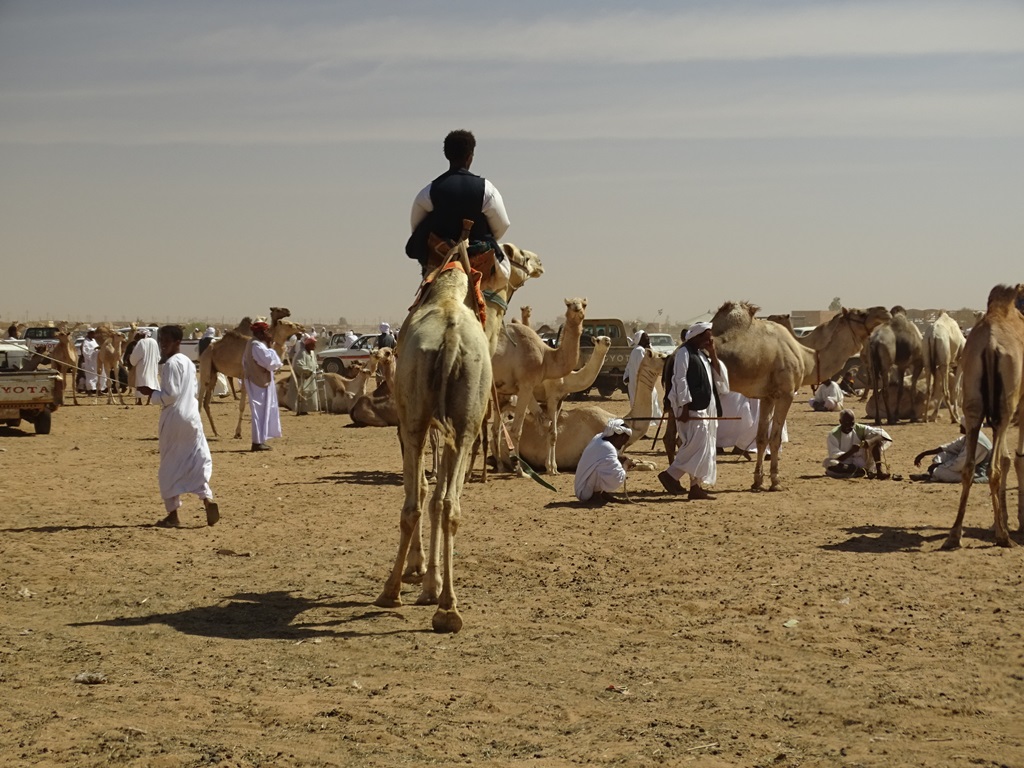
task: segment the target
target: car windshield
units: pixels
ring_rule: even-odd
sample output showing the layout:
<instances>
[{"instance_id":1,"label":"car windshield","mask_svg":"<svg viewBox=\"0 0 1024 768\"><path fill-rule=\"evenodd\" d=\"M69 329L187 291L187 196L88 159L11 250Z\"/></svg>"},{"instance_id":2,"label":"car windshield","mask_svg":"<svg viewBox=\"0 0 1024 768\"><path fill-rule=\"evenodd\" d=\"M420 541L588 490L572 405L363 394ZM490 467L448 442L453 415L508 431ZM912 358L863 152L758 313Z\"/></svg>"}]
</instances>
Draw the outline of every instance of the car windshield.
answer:
<instances>
[{"instance_id":1,"label":"car windshield","mask_svg":"<svg viewBox=\"0 0 1024 768\"><path fill-rule=\"evenodd\" d=\"M25 339L52 339L57 338L57 328L40 327L26 329L24 336Z\"/></svg>"},{"instance_id":2,"label":"car windshield","mask_svg":"<svg viewBox=\"0 0 1024 768\"><path fill-rule=\"evenodd\" d=\"M655 334L649 334L649 338L652 346L669 347L674 346L673 337L669 334L653 333Z\"/></svg>"}]
</instances>

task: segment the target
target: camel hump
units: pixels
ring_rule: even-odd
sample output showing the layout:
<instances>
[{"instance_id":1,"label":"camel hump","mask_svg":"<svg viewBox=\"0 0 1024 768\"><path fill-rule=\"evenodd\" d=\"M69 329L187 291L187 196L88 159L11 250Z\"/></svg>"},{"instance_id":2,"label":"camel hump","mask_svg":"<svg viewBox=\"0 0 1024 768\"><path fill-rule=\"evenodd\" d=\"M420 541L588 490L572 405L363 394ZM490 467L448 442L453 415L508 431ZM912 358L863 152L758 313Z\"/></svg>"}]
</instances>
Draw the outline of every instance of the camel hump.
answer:
<instances>
[{"instance_id":1,"label":"camel hump","mask_svg":"<svg viewBox=\"0 0 1024 768\"><path fill-rule=\"evenodd\" d=\"M987 307L990 312L999 311L1005 311L1011 306L1015 306L1018 300L1024 293L1024 285L1018 284L1013 286L1007 285L997 285L991 289L988 299Z\"/></svg>"}]
</instances>

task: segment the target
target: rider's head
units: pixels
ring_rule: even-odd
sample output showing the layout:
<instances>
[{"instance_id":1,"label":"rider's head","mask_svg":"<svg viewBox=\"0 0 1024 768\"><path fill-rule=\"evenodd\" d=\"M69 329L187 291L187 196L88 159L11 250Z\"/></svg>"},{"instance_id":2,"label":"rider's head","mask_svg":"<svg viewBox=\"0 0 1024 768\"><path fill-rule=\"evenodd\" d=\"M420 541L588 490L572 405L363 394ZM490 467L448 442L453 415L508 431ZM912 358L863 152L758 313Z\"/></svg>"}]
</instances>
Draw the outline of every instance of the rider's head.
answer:
<instances>
[{"instance_id":1,"label":"rider's head","mask_svg":"<svg viewBox=\"0 0 1024 768\"><path fill-rule=\"evenodd\" d=\"M464 130L456 130L449 133L444 140L444 155L454 167L468 169L473 159L476 142L472 132Z\"/></svg>"}]
</instances>

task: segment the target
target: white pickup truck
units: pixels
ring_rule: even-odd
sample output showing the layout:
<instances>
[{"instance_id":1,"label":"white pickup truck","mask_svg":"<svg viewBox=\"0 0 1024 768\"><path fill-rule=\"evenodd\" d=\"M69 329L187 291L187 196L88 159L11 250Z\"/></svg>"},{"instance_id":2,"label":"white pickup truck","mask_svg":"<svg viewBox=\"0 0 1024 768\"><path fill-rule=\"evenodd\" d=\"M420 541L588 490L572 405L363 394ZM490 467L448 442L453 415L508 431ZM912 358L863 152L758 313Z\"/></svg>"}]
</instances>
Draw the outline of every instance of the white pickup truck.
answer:
<instances>
[{"instance_id":1,"label":"white pickup truck","mask_svg":"<svg viewBox=\"0 0 1024 768\"><path fill-rule=\"evenodd\" d=\"M34 371L0 371L0 422L9 427L19 427L22 420L33 422L36 434L49 434L51 426L51 413L63 403L64 378L52 370L38 370Z\"/></svg>"}]
</instances>

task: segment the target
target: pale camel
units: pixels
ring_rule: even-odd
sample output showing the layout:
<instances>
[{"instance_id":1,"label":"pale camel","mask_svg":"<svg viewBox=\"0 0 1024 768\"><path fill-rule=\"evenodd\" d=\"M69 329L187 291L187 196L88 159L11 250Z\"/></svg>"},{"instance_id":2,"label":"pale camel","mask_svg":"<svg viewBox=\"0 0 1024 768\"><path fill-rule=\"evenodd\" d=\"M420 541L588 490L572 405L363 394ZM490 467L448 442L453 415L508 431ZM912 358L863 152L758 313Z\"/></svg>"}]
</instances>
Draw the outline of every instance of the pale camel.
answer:
<instances>
[{"instance_id":1,"label":"pale camel","mask_svg":"<svg viewBox=\"0 0 1024 768\"><path fill-rule=\"evenodd\" d=\"M925 411L925 421L936 421L941 407L940 392L949 412L951 423L960 422L959 403L959 378L956 371L966 340L957 322L943 311L935 321L927 326L923 334L923 353L925 373L926 389L935 400L934 413L929 409Z\"/></svg>"},{"instance_id":2,"label":"pale camel","mask_svg":"<svg viewBox=\"0 0 1024 768\"><path fill-rule=\"evenodd\" d=\"M210 423L214 435L219 437L210 409L210 404L216 384L218 372L243 381L242 358L246 345L252 338L248 324L243 320L236 329L228 331L218 340L210 344L200 356L199 367L199 399ZM273 348L283 350L284 342L294 334L303 332L303 326L286 319L280 319L272 325ZM241 438L241 427L247 398L245 388L241 386L240 391L238 418L234 438Z\"/></svg>"},{"instance_id":3,"label":"pale camel","mask_svg":"<svg viewBox=\"0 0 1024 768\"><path fill-rule=\"evenodd\" d=\"M763 486L763 466L765 451L771 448L770 490L781 490L778 466L783 427L796 390L801 386L817 383L841 371L851 356L857 352L870 331L870 324L886 317L884 308L873 308L868 310L844 309L829 321L819 326L801 341L810 341L810 346L800 343L780 324L754 318L759 308L747 303L725 302L712 319L713 332L719 357L727 367L730 390L761 401L757 437L758 453L751 490L760 491Z\"/></svg>"},{"instance_id":4,"label":"pale camel","mask_svg":"<svg viewBox=\"0 0 1024 768\"><path fill-rule=\"evenodd\" d=\"M61 376L64 386L64 391L67 391L66 375L71 374L71 391L74 404L78 406L77 390L78 356L72 338L72 334L79 325L70 327L63 323L58 326L57 332L58 344L49 352L52 366Z\"/></svg>"},{"instance_id":5,"label":"pale camel","mask_svg":"<svg viewBox=\"0 0 1024 768\"><path fill-rule=\"evenodd\" d=\"M900 399L902 395L903 381L907 371L911 371L912 382L915 386L923 368L923 340L921 332L907 317L903 307L896 306L891 309L892 319L874 330L869 339L871 386L876 399L880 388L888 424L895 424L899 421ZM894 408L890 406L887 384L894 368L897 385L897 396ZM880 412L873 418L876 425L881 423ZM915 408L910 421L917 422L917 413Z\"/></svg>"},{"instance_id":6,"label":"pale camel","mask_svg":"<svg viewBox=\"0 0 1024 768\"><path fill-rule=\"evenodd\" d=\"M399 435L403 450L403 472L405 495L400 524L400 544L392 571L375 605L389 607L401 605L401 581L423 579L418 604L438 604L431 623L435 632L458 632L464 624L458 611L453 579L454 540L460 521L460 497L473 442L480 433L491 387L490 347L478 318L467 278L469 267L465 240L459 246L459 260L465 272L450 268L436 276L430 289L406 319L399 340L395 390L399 419ZM430 546L425 571L420 531L421 511L429 490L424 471L424 452L427 434L432 427L440 433L441 455L436 483L429 507L431 527Z\"/></svg>"},{"instance_id":7,"label":"pale camel","mask_svg":"<svg viewBox=\"0 0 1024 768\"><path fill-rule=\"evenodd\" d=\"M1024 434L1024 374L1024 320L1015 303L1024 297L1024 283L1014 286L998 285L990 292L985 315L973 328L968 336L961 359L963 395L963 410L967 440L966 453L968 459L962 471L962 488L957 516L942 549L956 549L961 545L962 527L975 470L974 458L980 429L984 420L993 431L989 485L993 508L996 545L1007 547L1015 545L1008 535L1007 478L1011 461L1007 444L1007 432L1013 421L1019 425L1014 463L1018 487L1017 510L1019 530L1024 531Z\"/></svg>"},{"instance_id":8,"label":"pale camel","mask_svg":"<svg viewBox=\"0 0 1024 768\"><path fill-rule=\"evenodd\" d=\"M383 380L380 385L372 394L364 395L357 398L351 408L350 414L353 426L389 427L398 425L398 414L395 393L395 375L396 359L392 349L376 350L381 355L379 370Z\"/></svg>"},{"instance_id":9,"label":"pale camel","mask_svg":"<svg viewBox=\"0 0 1024 768\"><path fill-rule=\"evenodd\" d=\"M354 402L360 397L367 394L370 386L376 379L376 372L381 358L372 354L366 364L359 367L357 374L350 379L335 373L324 373L324 379L327 396L326 411L332 413L349 413Z\"/></svg>"},{"instance_id":10,"label":"pale camel","mask_svg":"<svg viewBox=\"0 0 1024 768\"><path fill-rule=\"evenodd\" d=\"M571 373L578 362L580 341L587 302L584 298L565 299L566 321L559 346L553 349L545 343L534 330L519 324L506 325L506 331L498 336L496 350L492 356L492 366L494 385L499 396L517 396L515 417L509 430L513 453L517 453L517 446L526 412L537 408L533 390L546 379L556 379ZM507 470L511 468L507 443L497 441L499 466ZM497 440L497 421L495 422L495 439ZM522 473L517 463L516 471Z\"/></svg>"},{"instance_id":11,"label":"pale camel","mask_svg":"<svg viewBox=\"0 0 1024 768\"><path fill-rule=\"evenodd\" d=\"M570 394L587 390L591 387L599 374L611 346L611 338L606 336L594 337L594 350L584 366L561 378L544 380L534 388L533 398L544 410L544 421L550 424L548 457L544 463L545 470L552 474L558 474L556 455L556 444L558 432L558 414L566 397ZM539 417L540 413L535 413L535 417Z\"/></svg>"},{"instance_id":12,"label":"pale camel","mask_svg":"<svg viewBox=\"0 0 1024 768\"><path fill-rule=\"evenodd\" d=\"M520 313L521 315L520 320L521 324L527 327L531 327L531 319L532 309L529 305L525 305L520 308Z\"/></svg>"},{"instance_id":13,"label":"pale camel","mask_svg":"<svg viewBox=\"0 0 1024 768\"><path fill-rule=\"evenodd\" d=\"M626 425L632 430L632 434L626 444L626 449L645 437L651 425L655 423L653 414L652 399L657 382L661 380L666 362L666 356L662 353L648 349L636 372L636 385L633 405L626 417ZM673 425L675 421L669 420Z\"/></svg>"},{"instance_id":14,"label":"pale camel","mask_svg":"<svg viewBox=\"0 0 1024 768\"><path fill-rule=\"evenodd\" d=\"M585 404L572 408L565 408L560 411L558 419L558 429L559 437L556 447L556 461L558 469L568 472L575 470L584 450L594 436L602 432L610 419L615 418L613 414L595 405ZM526 414L519 444L519 454L530 466L538 466L550 460L550 429L546 420L540 421L531 413Z\"/></svg>"},{"instance_id":15,"label":"pale camel","mask_svg":"<svg viewBox=\"0 0 1024 768\"><path fill-rule=\"evenodd\" d=\"M113 404L113 391L117 387L119 403L125 405L123 393L119 376L124 348L127 343L123 335L114 330L108 323L103 323L96 327L94 338L99 345L97 357L97 370L99 387L106 381L107 387L107 404Z\"/></svg>"}]
</instances>

